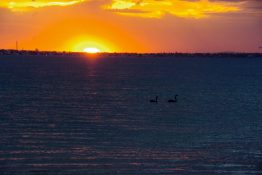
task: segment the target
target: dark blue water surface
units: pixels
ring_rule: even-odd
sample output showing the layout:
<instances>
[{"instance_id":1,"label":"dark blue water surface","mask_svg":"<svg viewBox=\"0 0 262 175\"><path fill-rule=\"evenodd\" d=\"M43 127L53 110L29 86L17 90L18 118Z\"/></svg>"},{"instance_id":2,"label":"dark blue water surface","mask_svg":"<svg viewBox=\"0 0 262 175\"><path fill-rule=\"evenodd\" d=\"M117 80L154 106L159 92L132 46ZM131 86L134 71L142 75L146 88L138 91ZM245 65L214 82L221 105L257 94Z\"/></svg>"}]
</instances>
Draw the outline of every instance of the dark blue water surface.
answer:
<instances>
[{"instance_id":1,"label":"dark blue water surface","mask_svg":"<svg viewBox=\"0 0 262 175\"><path fill-rule=\"evenodd\" d=\"M231 175L258 174L262 173L262 58L256 57L251 58L243 57L236 58L224 57L220 58L210 57L130 57L122 56L103 58L91 58L76 56L0 56L0 175L76 175L117 174L121 175L128 174L150 175L155 174L203 175L220 174ZM172 104L166 102L177 93L179 102ZM153 98L159 96L158 104L149 103L149 99Z\"/></svg>"}]
</instances>

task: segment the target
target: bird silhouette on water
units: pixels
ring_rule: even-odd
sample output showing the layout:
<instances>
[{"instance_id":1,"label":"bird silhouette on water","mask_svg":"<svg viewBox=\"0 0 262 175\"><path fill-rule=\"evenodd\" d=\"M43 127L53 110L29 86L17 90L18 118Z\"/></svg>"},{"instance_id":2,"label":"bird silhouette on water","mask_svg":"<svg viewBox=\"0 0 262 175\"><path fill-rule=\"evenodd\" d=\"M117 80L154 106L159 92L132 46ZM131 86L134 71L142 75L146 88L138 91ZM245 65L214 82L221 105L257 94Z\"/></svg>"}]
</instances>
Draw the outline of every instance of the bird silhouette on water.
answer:
<instances>
[{"instance_id":1,"label":"bird silhouette on water","mask_svg":"<svg viewBox=\"0 0 262 175\"><path fill-rule=\"evenodd\" d=\"M155 99L151 99L150 102L151 103L157 103L158 101L158 96L156 96Z\"/></svg>"},{"instance_id":2,"label":"bird silhouette on water","mask_svg":"<svg viewBox=\"0 0 262 175\"><path fill-rule=\"evenodd\" d=\"M168 103L176 103L177 101L177 96L179 95L175 95L174 98L175 99L170 99L169 98Z\"/></svg>"}]
</instances>

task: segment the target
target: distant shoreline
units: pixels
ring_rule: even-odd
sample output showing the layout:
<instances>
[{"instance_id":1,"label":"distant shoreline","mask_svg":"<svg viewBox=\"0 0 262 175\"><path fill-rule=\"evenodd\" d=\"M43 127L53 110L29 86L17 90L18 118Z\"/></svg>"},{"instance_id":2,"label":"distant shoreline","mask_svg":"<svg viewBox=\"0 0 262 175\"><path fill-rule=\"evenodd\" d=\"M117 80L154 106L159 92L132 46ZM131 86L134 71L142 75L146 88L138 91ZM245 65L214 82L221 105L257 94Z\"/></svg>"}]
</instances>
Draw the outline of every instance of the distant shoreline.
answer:
<instances>
[{"instance_id":1,"label":"distant shoreline","mask_svg":"<svg viewBox=\"0 0 262 175\"><path fill-rule=\"evenodd\" d=\"M36 56L82 56L87 55L108 56L119 56L123 55L128 56L155 56L159 57L164 56L182 56L197 57L201 56L204 57L208 56L217 57L229 56L234 57L258 57L262 56L262 53L255 53L235 52L227 52L207 53L189 53L177 52L173 52L167 53L169 52L157 53L134 53L130 52L122 53L118 52L112 53L106 52L102 52L94 54L87 53L83 52L76 52L56 51L48 51L28 50L22 50L4 49L0 49L0 55L13 55L17 56L21 55Z\"/></svg>"}]
</instances>

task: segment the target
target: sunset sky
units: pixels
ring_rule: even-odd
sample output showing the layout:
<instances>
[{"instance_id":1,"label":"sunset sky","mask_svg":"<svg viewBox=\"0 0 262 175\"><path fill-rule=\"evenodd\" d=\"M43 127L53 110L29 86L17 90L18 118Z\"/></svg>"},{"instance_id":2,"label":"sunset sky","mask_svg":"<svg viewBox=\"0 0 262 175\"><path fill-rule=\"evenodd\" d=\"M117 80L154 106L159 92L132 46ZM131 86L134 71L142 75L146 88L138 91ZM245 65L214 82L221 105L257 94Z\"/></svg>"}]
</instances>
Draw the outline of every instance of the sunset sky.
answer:
<instances>
[{"instance_id":1,"label":"sunset sky","mask_svg":"<svg viewBox=\"0 0 262 175\"><path fill-rule=\"evenodd\" d=\"M74 51L83 51L87 48L97 48L104 52L227 52L231 51L238 52L262 52L262 9L262 0L0 0L0 49L15 49L17 40L19 49L32 50L36 49L43 50Z\"/></svg>"}]
</instances>

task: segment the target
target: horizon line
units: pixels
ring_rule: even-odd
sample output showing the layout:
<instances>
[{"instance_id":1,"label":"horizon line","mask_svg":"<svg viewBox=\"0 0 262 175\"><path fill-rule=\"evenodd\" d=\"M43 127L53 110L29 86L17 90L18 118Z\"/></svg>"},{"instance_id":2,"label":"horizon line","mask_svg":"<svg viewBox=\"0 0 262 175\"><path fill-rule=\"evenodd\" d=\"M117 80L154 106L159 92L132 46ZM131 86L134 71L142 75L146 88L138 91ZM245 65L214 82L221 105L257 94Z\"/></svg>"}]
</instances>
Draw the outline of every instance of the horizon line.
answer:
<instances>
[{"instance_id":1,"label":"horizon line","mask_svg":"<svg viewBox=\"0 0 262 175\"><path fill-rule=\"evenodd\" d=\"M155 55L153 54L215 54L213 55L218 54L262 54L262 52L255 52L237 51L227 51L209 52L177 52L179 51L171 52L167 52L163 51L165 52L98 52L92 55L107 54L139 54L144 55L151 54ZM51 53L68 54L87 54L89 55L93 53L89 53L78 51L80 52L74 51L58 51L52 50L54 51L46 50L37 50L39 49L33 50L26 50L8 49L0 49L0 52L6 51L13 52L23 52L40 53Z\"/></svg>"}]
</instances>

